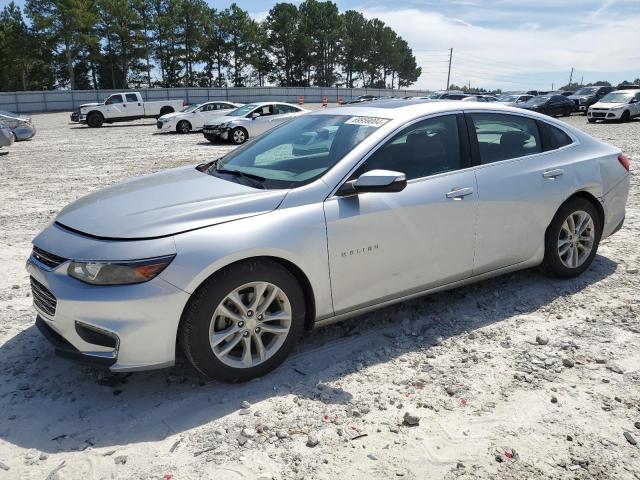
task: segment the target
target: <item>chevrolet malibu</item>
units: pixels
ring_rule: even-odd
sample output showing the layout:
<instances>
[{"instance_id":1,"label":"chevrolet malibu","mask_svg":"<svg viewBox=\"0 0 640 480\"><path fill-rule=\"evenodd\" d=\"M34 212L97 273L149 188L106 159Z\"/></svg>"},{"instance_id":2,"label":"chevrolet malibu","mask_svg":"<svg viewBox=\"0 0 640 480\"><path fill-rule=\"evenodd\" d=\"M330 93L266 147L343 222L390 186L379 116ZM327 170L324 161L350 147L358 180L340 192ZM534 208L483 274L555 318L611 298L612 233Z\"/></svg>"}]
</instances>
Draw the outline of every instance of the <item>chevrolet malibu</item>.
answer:
<instances>
[{"instance_id":1,"label":"chevrolet malibu","mask_svg":"<svg viewBox=\"0 0 640 480\"><path fill-rule=\"evenodd\" d=\"M329 109L297 117L210 163L173 169L124 182L89 195L67 206L35 239L28 265L39 330L54 344L57 353L125 372L171 366L181 351L201 374L232 383L268 373L282 362L305 331L410 298L526 268L541 266L551 275L571 279L591 265L601 240L615 233L623 224L629 187L629 158L619 150L555 119L522 109L477 103L408 101L402 100ZM294 148L305 137L324 139L313 149Z\"/></svg>"}]
</instances>

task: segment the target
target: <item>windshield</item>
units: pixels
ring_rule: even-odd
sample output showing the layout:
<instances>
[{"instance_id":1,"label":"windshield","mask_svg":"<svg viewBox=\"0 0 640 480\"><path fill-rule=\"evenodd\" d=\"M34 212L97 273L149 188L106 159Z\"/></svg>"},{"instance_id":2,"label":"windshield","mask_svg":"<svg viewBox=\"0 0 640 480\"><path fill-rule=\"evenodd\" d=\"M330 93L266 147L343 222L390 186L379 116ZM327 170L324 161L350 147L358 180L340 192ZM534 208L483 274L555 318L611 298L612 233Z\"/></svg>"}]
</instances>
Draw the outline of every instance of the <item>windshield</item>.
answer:
<instances>
[{"instance_id":1,"label":"windshield","mask_svg":"<svg viewBox=\"0 0 640 480\"><path fill-rule=\"evenodd\" d=\"M534 97L527 101L527 103L534 104L542 104L546 102L549 98L550 97L544 96L536 96L538 97Z\"/></svg>"},{"instance_id":2,"label":"windshield","mask_svg":"<svg viewBox=\"0 0 640 480\"><path fill-rule=\"evenodd\" d=\"M576 91L574 95L590 95L596 93L598 89L598 87L588 87L586 88L582 88L577 91Z\"/></svg>"},{"instance_id":3,"label":"windshield","mask_svg":"<svg viewBox=\"0 0 640 480\"><path fill-rule=\"evenodd\" d=\"M238 181L243 177L251 177L250 186L256 186L256 178L260 183L259 188L293 188L309 183L318 178L340 161L343 157L388 120L383 118L342 115L306 115L294 119L232 152L215 163L207 170L211 174L225 179Z\"/></svg>"},{"instance_id":4,"label":"windshield","mask_svg":"<svg viewBox=\"0 0 640 480\"><path fill-rule=\"evenodd\" d=\"M187 106L180 111L183 113L190 113L194 111L202 105L200 104L193 104Z\"/></svg>"},{"instance_id":5,"label":"windshield","mask_svg":"<svg viewBox=\"0 0 640 480\"><path fill-rule=\"evenodd\" d=\"M227 114L227 116L234 116L238 117L247 115L256 108L258 107L258 104L248 104L238 108Z\"/></svg>"},{"instance_id":6,"label":"windshield","mask_svg":"<svg viewBox=\"0 0 640 480\"><path fill-rule=\"evenodd\" d=\"M603 97L599 102L608 103L626 103L633 97L633 93L619 92L611 92Z\"/></svg>"}]
</instances>

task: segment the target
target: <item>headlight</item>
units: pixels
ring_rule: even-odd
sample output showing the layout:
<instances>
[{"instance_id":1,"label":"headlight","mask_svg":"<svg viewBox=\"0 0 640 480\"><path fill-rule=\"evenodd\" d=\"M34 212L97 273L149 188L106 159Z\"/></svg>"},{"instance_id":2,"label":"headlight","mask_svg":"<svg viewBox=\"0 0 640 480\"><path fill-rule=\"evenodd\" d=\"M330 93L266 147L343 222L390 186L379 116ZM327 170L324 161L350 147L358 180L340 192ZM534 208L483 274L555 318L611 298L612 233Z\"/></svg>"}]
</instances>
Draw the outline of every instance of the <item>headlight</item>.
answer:
<instances>
[{"instance_id":1,"label":"headlight","mask_svg":"<svg viewBox=\"0 0 640 480\"><path fill-rule=\"evenodd\" d=\"M117 285L143 283L154 278L170 264L175 255L140 260L119 262L84 261L72 261L69 266L67 271L70 276L88 284L99 285Z\"/></svg>"}]
</instances>

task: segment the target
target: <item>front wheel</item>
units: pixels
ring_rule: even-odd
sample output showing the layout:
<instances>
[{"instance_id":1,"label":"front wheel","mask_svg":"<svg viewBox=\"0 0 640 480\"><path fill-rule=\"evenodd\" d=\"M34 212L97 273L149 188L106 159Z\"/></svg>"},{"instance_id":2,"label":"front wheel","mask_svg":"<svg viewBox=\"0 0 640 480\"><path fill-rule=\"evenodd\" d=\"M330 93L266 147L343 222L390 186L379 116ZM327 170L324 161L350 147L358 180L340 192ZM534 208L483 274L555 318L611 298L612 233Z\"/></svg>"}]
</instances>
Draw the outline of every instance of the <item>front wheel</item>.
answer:
<instances>
[{"instance_id":1,"label":"front wheel","mask_svg":"<svg viewBox=\"0 0 640 480\"><path fill-rule=\"evenodd\" d=\"M630 112L627 110L624 111L620 119L621 123L625 123L630 121Z\"/></svg>"},{"instance_id":2,"label":"front wheel","mask_svg":"<svg viewBox=\"0 0 640 480\"><path fill-rule=\"evenodd\" d=\"M195 368L207 377L227 382L245 381L266 374L281 364L294 347L304 328L305 304L303 291L295 276L278 263L270 260L253 260L235 264L217 273L204 283L194 295L183 315L180 339L184 353Z\"/></svg>"},{"instance_id":3,"label":"front wheel","mask_svg":"<svg viewBox=\"0 0 640 480\"><path fill-rule=\"evenodd\" d=\"M230 138L233 144L239 145L243 143L247 140L248 136L248 135L245 129L240 127L235 127L230 133Z\"/></svg>"},{"instance_id":4,"label":"front wheel","mask_svg":"<svg viewBox=\"0 0 640 480\"><path fill-rule=\"evenodd\" d=\"M563 278L573 278L584 272L591 264L596 254L602 232L602 220L598 212L591 202L583 198L573 198L561 206L548 228L545 237L545 253L543 268L552 275Z\"/></svg>"},{"instance_id":5,"label":"front wheel","mask_svg":"<svg viewBox=\"0 0 640 480\"><path fill-rule=\"evenodd\" d=\"M176 127L176 131L181 134L186 134L190 133L191 129L191 126L189 122L185 120L183 120L178 123Z\"/></svg>"},{"instance_id":6,"label":"front wheel","mask_svg":"<svg viewBox=\"0 0 640 480\"><path fill-rule=\"evenodd\" d=\"M104 119L101 114L97 113L91 113L87 118L87 123L90 128L99 128L103 125Z\"/></svg>"}]
</instances>

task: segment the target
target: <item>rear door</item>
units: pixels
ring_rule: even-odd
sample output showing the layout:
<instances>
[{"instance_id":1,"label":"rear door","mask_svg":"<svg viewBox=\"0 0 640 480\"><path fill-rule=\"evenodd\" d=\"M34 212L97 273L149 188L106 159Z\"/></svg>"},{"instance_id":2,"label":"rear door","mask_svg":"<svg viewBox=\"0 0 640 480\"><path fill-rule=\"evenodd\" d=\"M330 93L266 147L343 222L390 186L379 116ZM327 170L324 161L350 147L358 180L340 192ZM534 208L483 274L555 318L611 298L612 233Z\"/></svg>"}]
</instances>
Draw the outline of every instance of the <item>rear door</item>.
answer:
<instances>
[{"instance_id":1,"label":"rear door","mask_svg":"<svg viewBox=\"0 0 640 480\"><path fill-rule=\"evenodd\" d=\"M404 173L409 181L402 192L367 193L345 197L333 196L325 200L325 210L334 312L340 313L470 277L473 265L476 217L478 206L474 173L470 167L466 129L462 116L447 114L421 120L405 128L370 155L351 177L355 179L368 170L383 169Z\"/></svg>"},{"instance_id":2,"label":"rear door","mask_svg":"<svg viewBox=\"0 0 640 480\"><path fill-rule=\"evenodd\" d=\"M132 93L126 93L125 96L125 102L123 106L127 112L129 117L140 117L144 116L144 107L142 102L138 94Z\"/></svg>"},{"instance_id":3,"label":"rear door","mask_svg":"<svg viewBox=\"0 0 640 480\"><path fill-rule=\"evenodd\" d=\"M563 131L545 122L515 114L480 112L470 112L465 115L471 132L471 142L475 160L479 205L474 275L480 274L530 260L543 252L545 231L557 208L571 192L573 171L571 146L574 140Z\"/></svg>"}]
</instances>

